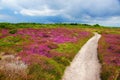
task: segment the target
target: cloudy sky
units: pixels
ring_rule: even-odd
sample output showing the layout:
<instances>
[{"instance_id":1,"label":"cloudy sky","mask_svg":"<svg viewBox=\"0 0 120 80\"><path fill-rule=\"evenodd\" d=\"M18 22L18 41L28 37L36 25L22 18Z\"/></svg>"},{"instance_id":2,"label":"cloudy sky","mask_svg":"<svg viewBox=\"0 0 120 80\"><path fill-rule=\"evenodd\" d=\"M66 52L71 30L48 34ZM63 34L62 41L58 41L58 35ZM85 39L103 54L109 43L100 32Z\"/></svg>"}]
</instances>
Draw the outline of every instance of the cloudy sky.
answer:
<instances>
[{"instance_id":1,"label":"cloudy sky","mask_svg":"<svg viewBox=\"0 0 120 80\"><path fill-rule=\"evenodd\" d=\"M64 22L73 22L84 23L95 24L97 23L102 25L113 26L120 26L120 0L0 0L0 22L34 22L47 23Z\"/></svg>"}]
</instances>

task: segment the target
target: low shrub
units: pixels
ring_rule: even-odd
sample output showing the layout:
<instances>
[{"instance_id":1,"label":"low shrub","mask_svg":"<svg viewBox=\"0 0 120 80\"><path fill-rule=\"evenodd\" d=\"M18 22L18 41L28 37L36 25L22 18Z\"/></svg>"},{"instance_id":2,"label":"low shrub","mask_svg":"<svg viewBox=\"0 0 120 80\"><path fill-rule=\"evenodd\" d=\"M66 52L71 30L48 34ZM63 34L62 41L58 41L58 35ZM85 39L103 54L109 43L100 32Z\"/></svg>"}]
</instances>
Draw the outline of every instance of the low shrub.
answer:
<instances>
[{"instance_id":1,"label":"low shrub","mask_svg":"<svg viewBox=\"0 0 120 80\"><path fill-rule=\"evenodd\" d=\"M9 31L10 34L14 34L17 33L17 29L13 29Z\"/></svg>"},{"instance_id":2,"label":"low shrub","mask_svg":"<svg viewBox=\"0 0 120 80\"><path fill-rule=\"evenodd\" d=\"M107 31L107 34L106 32L102 33L102 36L100 40L99 41L98 51L99 55L100 63L102 64L101 75L101 79L104 80L115 80L120 79L119 75L120 73L119 74L120 70L120 60L119 56L120 56L119 52L120 54L119 49L120 49L119 46L120 43L119 40L120 37L118 33L117 34L113 33L110 32L112 31Z\"/></svg>"},{"instance_id":3,"label":"low shrub","mask_svg":"<svg viewBox=\"0 0 120 80\"><path fill-rule=\"evenodd\" d=\"M29 67L28 80L60 80L62 75L64 71L64 66L61 64L60 64L53 60L53 59L42 56L36 56L38 55L35 56L33 57L37 59L36 64L34 61Z\"/></svg>"},{"instance_id":4,"label":"low shrub","mask_svg":"<svg viewBox=\"0 0 120 80\"><path fill-rule=\"evenodd\" d=\"M100 27L100 25L98 24L96 24L92 26L96 27Z\"/></svg>"}]
</instances>

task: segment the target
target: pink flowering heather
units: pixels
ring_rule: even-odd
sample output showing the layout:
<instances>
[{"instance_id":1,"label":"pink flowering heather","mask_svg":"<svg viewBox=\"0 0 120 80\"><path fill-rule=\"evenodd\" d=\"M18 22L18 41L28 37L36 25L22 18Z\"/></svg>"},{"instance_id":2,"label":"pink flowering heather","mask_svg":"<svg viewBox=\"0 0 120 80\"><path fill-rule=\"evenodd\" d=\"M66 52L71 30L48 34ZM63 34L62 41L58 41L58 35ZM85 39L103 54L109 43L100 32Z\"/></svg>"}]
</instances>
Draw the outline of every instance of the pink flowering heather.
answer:
<instances>
[{"instance_id":1,"label":"pink flowering heather","mask_svg":"<svg viewBox=\"0 0 120 80\"><path fill-rule=\"evenodd\" d=\"M104 44L104 48L103 45L99 44L102 46L99 46L99 49L101 50L99 50L102 55L103 52L104 58L105 63L110 64L119 65L120 67L120 35L118 34L103 34L103 37L105 42L103 42Z\"/></svg>"},{"instance_id":2,"label":"pink flowering heather","mask_svg":"<svg viewBox=\"0 0 120 80\"><path fill-rule=\"evenodd\" d=\"M0 38L4 38L4 37L8 36L8 30L6 29L2 29L1 32Z\"/></svg>"},{"instance_id":3,"label":"pink flowering heather","mask_svg":"<svg viewBox=\"0 0 120 80\"><path fill-rule=\"evenodd\" d=\"M24 29L18 29L16 33L15 34L11 34L10 35L9 30L4 29L2 30L2 34L9 36L20 36L23 40L27 41L28 40L27 44L26 42L23 42L22 46L21 44L22 49L19 53L18 52L19 56L25 55L29 55L36 54L48 57L54 56L56 54L50 54L51 50L58 48L58 44L67 43L73 42L72 43L79 41L78 40L89 36L90 34L89 32L83 31L79 29L75 29L63 28L44 28L36 29L30 28L26 28ZM18 43L17 45L19 46Z\"/></svg>"},{"instance_id":4,"label":"pink flowering heather","mask_svg":"<svg viewBox=\"0 0 120 80\"><path fill-rule=\"evenodd\" d=\"M120 72L119 67L120 69L120 34L110 33L102 33L102 37L99 42L98 53L99 51L99 58L101 62L102 66L101 71L101 79L104 80L116 80L114 79L118 80L120 79L119 72Z\"/></svg>"}]
</instances>

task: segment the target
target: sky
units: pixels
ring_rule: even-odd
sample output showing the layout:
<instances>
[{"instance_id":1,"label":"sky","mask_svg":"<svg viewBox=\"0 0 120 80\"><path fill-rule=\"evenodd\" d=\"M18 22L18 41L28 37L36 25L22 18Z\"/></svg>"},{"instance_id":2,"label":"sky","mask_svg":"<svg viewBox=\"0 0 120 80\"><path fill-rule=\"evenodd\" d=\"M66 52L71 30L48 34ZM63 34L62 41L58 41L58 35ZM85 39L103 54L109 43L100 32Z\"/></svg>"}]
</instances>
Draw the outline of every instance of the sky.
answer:
<instances>
[{"instance_id":1,"label":"sky","mask_svg":"<svg viewBox=\"0 0 120 80\"><path fill-rule=\"evenodd\" d=\"M27 22L47 23L77 23L94 24L98 24L106 26L120 26L120 0L0 0L0 22L8 22L12 23Z\"/></svg>"}]
</instances>

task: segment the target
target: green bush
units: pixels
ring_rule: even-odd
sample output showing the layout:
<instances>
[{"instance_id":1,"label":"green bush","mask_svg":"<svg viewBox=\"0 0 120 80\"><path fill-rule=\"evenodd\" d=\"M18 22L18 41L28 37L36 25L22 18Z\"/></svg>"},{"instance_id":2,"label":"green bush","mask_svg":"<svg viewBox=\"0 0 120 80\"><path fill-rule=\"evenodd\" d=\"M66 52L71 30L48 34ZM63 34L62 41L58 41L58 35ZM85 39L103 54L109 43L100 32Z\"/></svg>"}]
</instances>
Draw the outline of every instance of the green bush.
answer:
<instances>
[{"instance_id":1,"label":"green bush","mask_svg":"<svg viewBox=\"0 0 120 80\"><path fill-rule=\"evenodd\" d=\"M57 73L59 73L60 72L55 69L57 68L49 69L51 68L49 64L48 66L50 67L48 69L44 69L40 66L42 65L36 64L32 64L32 67L31 65L29 69L28 80L60 80L61 75ZM51 64L51 63L50 62L50 64ZM54 64L54 66L55 66L55 65ZM61 70L61 69L60 68L60 70ZM59 75L56 75L57 74Z\"/></svg>"},{"instance_id":2,"label":"green bush","mask_svg":"<svg viewBox=\"0 0 120 80\"><path fill-rule=\"evenodd\" d=\"M0 28L5 28L5 25L1 24L0 23Z\"/></svg>"},{"instance_id":3,"label":"green bush","mask_svg":"<svg viewBox=\"0 0 120 80\"><path fill-rule=\"evenodd\" d=\"M45 78L42 76L43 74L41 66L39 64L34 64L31 66L29 67L29 80L35 79L34 80L42 80L42 78ZM42 74L42 75L41 75Z\"/></svg>"},{"instance_id":4,"label":"green bush","mask_svg":"<svg viewBox=\"0 0 120 80\"><path fill-rule=\"evenodd\" d=\"M106 72L102 72L101 75L101 79L104 80L108 80L111 75L111 72L109 71L104 71Z\"/></svg>"},{"instance_id":5,"label":"green bush","mask_svg":"<svg viewBox=\"0 0 120 80\"><path fill-rule=\"evenodd\" d=\"M54 60L52 58L48 58L44 56L35 55L31 56L33 57L31 60L34 62L30 65L29 66L28 80L60 80L64 72L65 66L61 65L63 64L58 63ZM36 62L33 61L35 59Z\"/></svg>"},{"instance_id":6,"label":"green bush","mask_svg":"<svg viewBox=\"0 0 120 80\"><path fill-rule=\"evenodd\" d=\"M20 52L22 50L21 46L18 45L22 45L24 40L19 36L7 36L7 37L0 39L0 52L12 53L12 54Z\"/></svg>"},{"instance_id":7,"label":"green bush","mask_svg":"<svg viewBox=\"0 0 120 80\"><path fill-rule=\"evenodd\" d=\"M96 27L100 27L100 25L98 24L96 24L92 26Z\"/></svg>"},{"instance_id":8,"label":"green bush","mask_svg":"<svg viewBox=\"0 0 120 80\"><path fill-rule=\"evenodd\" d=\"M9 36L0 40L0 46L10 46L11 44L11 46L16 44L17 43L18 43L22 40L21 37L17 36L18 37L11 36Z\"/></svg>"},{"instance_id":9,"label":"green bush","mask_svg":"<svg viewBox=\"0 0 120 80\"><path fill-rule=\"evenodd\" d=\"M64 57L56 57L53 59L59 63L59 64L63 64L64 66L68 66L70 64L70 60L68 58Z\"/></svg>"},{"instance_id":10,"label":"green bush","mask_svg":"<svg viewBox=\"0 0 120 80\"><path fill-rule=\"evenodd\" d=\"M17 29L13 29L8 32L11 34L15 34L17 31Z\"/></svg>"},{"instance_id":11,"label":"green bush","mask_svg":"<svg viewBox=\"0 0 120 80\"><path fill-rule=\"evenodd\" d=\"M2 28L11 29L15 27L13 24L9 23L0 23L0 28Z\"/></svg>"}]
</instances>

